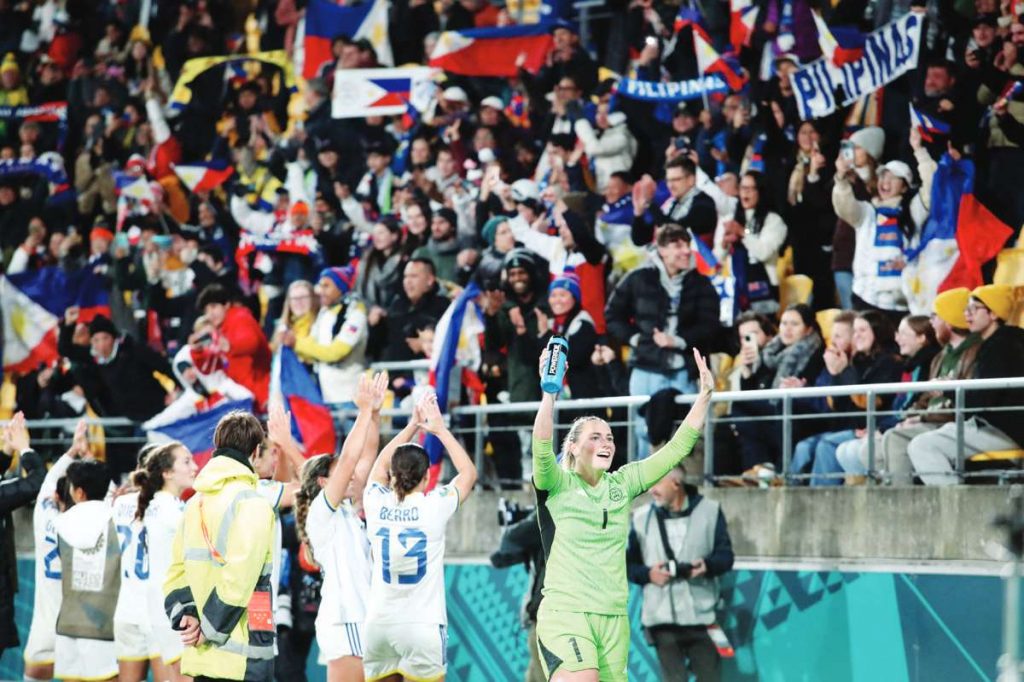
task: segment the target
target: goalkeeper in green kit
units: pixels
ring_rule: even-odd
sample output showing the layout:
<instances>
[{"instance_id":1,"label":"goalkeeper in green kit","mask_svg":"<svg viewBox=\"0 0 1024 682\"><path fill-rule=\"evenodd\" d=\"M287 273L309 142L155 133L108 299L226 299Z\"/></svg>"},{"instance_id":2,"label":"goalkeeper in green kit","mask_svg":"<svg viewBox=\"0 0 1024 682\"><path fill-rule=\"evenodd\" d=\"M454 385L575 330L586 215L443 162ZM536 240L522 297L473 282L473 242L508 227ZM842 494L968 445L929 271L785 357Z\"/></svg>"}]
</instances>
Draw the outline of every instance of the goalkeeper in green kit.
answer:
<instances>
[{"instance_id":1,"label":"goalkeeper in green kit","mask_svg":"<svg viewBox=\"0 0 1024 682\"><path fill-rule=\"evenodd\" d=\"M714 383L713 376L698 351L694 349L701 390L679 429L665 446L644 460L628 463L613 473L607 473L616 450L610 426L601 418L590 416L575 419L563 443L561 465L557 462L553 446L555 393L544 393L533 431L533 480L537 497L538 518L547 559L542 598L537 617L537 645L550 682L585 682L626 681L630 640L626 554L632 500L655 484L691 452L703 426ZM541 357L541 373L547 364L547 350Z\"/></svg>"}]
</instances>

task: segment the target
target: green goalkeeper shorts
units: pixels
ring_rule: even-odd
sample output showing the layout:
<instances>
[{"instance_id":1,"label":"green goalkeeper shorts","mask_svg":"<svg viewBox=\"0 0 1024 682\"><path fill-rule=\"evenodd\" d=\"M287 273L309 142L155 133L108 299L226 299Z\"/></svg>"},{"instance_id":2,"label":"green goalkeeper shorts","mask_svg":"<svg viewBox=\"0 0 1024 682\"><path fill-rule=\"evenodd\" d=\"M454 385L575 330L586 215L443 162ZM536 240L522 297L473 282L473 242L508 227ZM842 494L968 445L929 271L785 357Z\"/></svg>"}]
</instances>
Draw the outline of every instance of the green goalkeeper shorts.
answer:
<instances>
[{"instance_id":1,"label":"green goalkeeper shorts","mask_svg":"<svg viewBox=\"0 0 1024 682\"><path fill-rule=\"evenodd\" d=\"M550 610L545 608L543 600L539 609L536 630L538 647L544 671L549 680L558 669L573 672L592 669L598 670L600 682L626 682L630 639L629 617Z\"/></svg>"}]
</instances>

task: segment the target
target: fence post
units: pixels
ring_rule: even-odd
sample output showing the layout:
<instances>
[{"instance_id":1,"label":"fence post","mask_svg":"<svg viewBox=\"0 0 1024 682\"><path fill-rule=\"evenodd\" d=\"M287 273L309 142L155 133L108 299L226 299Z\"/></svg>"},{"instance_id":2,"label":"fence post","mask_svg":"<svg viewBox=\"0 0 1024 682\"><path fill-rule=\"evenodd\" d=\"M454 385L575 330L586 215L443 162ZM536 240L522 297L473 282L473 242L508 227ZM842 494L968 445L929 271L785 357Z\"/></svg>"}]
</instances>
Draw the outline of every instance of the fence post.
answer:
<instances>
[{"instance_id":1,"label":"fence post","mask_svg":"<svg viewBox=\"0 0 1024 682\"><path fill-rule=\"evenodd\" d=\"M783 421L782 428L782 474L787 475L789 471L792 454L793 443L792 442L792 399L791 394L787 393L782 400L782 417Z\"/></svg>"},{"instance_id":2,"label":"fence post","mask_svg":"<svg viewBox=\"0 0 1024 682\"><path fill-rule=\"evenodd\" d=\"M708 411L704 427L704 483L710 485L714 484L714 439L715 419L714 408L715 404L713 401L708 407Z\"/></svg>"},{"instance_id":3,"label":"fence post","mask_svg":"<svg viewBox=\"0 0 1024 682\"><path fill-rule=\"evenodd\" d=\"M867 390L867 412L866 427L867 437L868 459L867 465L869 482L872 479L875 472L875 442L874 437L876 426L875 403L875 393L871 390Z\"/></svg>"},{"instance_id":4,"label":"fence post","mask_svg":"<svg viewBox=\"0 0 1024 682\"><path fill-rule=\"evenodd\" d=\"M483 423L484 413L477 411L474 416L475 427L474 440L474 461L478 474L476 487L482 487L482 482L484 478L484 436Z\"/></svg>"},{"instance_id":5,"label":"fence post","mask_svg":"<svg viewBox=\"0 0 1024 682\"><path fill-rule=\"evenodd\" d=\"M956 472L958 479L963 475L965 467L964 436L964 390L962 386L958 386L955 390L954 399L954 404L956 432L956 451L957 455L956 464Z\"/></svg>"},{"instance_id":6,"label":"fence post","mask_svg":"<svg viewBox=\"0 0 1024 682\"><path fill-rule=\"evenodd\" d=\"M637 409L635 404L631 403L627 407L627 461L632 461L637 458L635 456L637 443L634 423L637 417Z\"/></svg>"}]
</instances>

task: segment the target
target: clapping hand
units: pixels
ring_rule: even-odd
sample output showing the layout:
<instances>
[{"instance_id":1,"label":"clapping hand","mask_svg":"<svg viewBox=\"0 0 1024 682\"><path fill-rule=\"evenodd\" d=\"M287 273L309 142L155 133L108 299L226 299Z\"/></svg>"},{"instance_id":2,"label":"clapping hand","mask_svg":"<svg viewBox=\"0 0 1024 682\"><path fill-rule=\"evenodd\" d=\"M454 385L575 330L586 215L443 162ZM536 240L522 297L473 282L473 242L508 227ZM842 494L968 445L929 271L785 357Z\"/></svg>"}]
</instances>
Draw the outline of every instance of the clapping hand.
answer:
<instances>
[{"instance_id":1,"label":"clapping hand","mask_svg":"<svg viewBox=\"0 0 1024 682\"><path fill-rule=\"evenodd\" d=\"M373 401L371 407L372 411L378 413L381 409L387 394L389 383L389 375L387 371L383 371L376 374L373 379L372 386Z\"/></svg>"},{"instance_id":2,"label":"clapping hand","mask_svg":"<svg viewBox=\"0 0 1024 682\"><path fill-rule=\"evenodd\" d=\"M437 436L446 430L445 422L440 410L436 393L428 392L420 401L417 406L419 413L419 427L433 435Z\"/></svg>"},{"instance_id":3,"label":"clapping hand","mask_svg":"<svg viewBox=\"0 0 1024 682\"><path fill-rule=\"evenodd\" d=\"M365 410L371 410L374 402L374 387L369 375L365 373L360 375L354 399L354 403L361 412Z\"/></svg>"},{"instance_id":4,"label":"clapping hand","mask_svg":"<svg viewBox=\"0 0 1024 682\"><path fill-rule=\"evenodd\" d=\"M291 417L290 413L286 411L282 402L278 400L273 400L270 406L268 421L268 436L271 441L280 446L288 443L292 440L291 423Z\"/></svg>"},{"instance_id":5,"label":"clapping hand","mask_svg":"<svg viewBox=\"0 0 1024 682\"><path fill-rule=\"evenodd\" d=\"M29 433L25 423L25 418L23 412L19 411L12 418L4 427L4 452L7 454L20 453L30 449L30 442Z\"/></svg>"},{"instance_id":6,"label":"clapping hand","mask_svg":"<svg viewBox=\"0 0 1024 682\"><path fill-rule=\"evenodd\" d=\"M79 459L89 456L89 452L87 432L87 423L85 419L80 419L76 425L71 445L66 454L75 459Z\"/></svg>"}]
</instances>

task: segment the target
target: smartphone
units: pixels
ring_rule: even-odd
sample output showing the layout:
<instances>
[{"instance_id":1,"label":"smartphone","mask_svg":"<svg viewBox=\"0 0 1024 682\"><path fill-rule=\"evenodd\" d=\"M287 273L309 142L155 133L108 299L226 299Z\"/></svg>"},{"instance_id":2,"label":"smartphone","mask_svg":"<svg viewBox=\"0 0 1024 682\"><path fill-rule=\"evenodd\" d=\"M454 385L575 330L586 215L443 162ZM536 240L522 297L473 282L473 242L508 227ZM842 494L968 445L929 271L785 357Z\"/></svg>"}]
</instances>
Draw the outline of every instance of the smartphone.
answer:
<instances>
[{"instance_id":1,"label":"smartphone","mask_svg":"<svg viewBox=\"0 0 1024 682\"><path fill-rule=\"evenodd\" d=\"M843 156L845 158L849 161L854 161L854 146L851 140L843 140L840 144L840 149Z\"/></svg>"},{"instance_id":2,"label":"smartphone","mask_svg":"<svg viewBox=\"0 0 1024 682\"><path fill-rule=\"evenodd\" d=\"M652 36L647 36L645 40L645 44L649 46L657 46L658 44L658 39Z\"/></svg>"}]
</instances>

